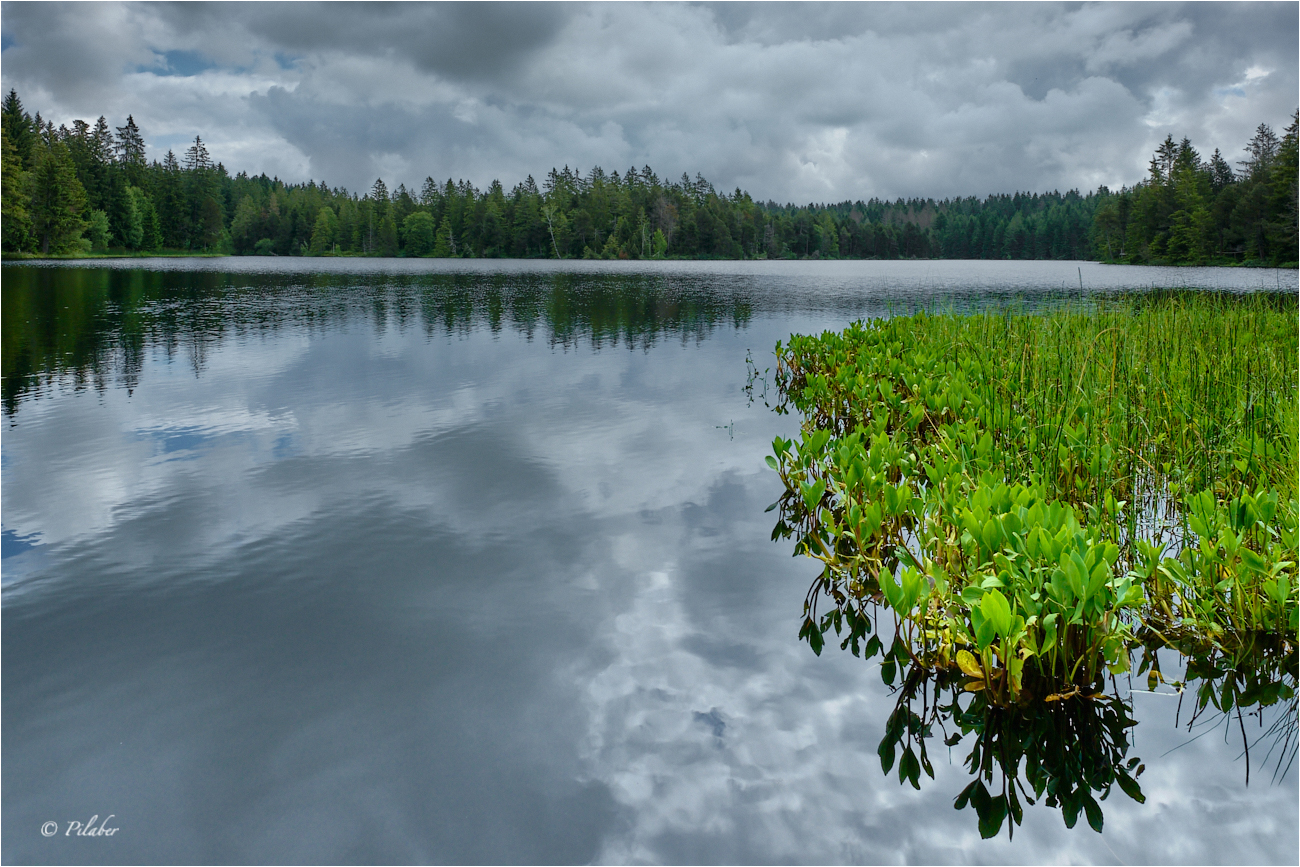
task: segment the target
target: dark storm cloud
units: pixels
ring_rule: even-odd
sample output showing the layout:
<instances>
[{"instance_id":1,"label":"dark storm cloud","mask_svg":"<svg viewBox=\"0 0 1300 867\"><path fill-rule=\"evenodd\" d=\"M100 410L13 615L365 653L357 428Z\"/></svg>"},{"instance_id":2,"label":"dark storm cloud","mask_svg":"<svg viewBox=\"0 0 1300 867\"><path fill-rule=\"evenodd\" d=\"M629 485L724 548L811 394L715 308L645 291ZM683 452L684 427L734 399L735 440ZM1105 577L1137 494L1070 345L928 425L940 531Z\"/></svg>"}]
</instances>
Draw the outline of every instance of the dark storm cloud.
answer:
<instances>
[{"instance_id":1,"label":"dark storm cloud","mask_svg":"<svg viewBox=\"0 0 1300 867\"><path fill-rule=\"evenodd\" d=\"M377 56L393 54L411 59L418 68L454 80L496 79L510 73L551 40L566 16L562 6L534 3L411 4L401 3L332 4L324 9L316 5L252 3L230 4L186 3L161 7L158 15L178 33L205 39L236 26L239 45L252 38L294 55L330 52Z\"/></svg>"},{"instance_id":2,"label":"dark storm cloud","mask_svg":"<svg viewBox=\"0 0 1300 867\"><path fill-rule=\"evenodd\" d=\"M721 188L744 187L760 198L800 201L903 195L966 195L1131 183L1141 178L1152 150L1165 135L1187 136L1206 153L1218 146L1233 160L1260 121L1285 127L1297 99L1297 4L580 4L5 4L3 10L3 87L17 87L27 104L59 122L106 113L115 124L132 111L154 148L174 147L199 132L228 167L367 189L376 176L417 186L425 175L511 183L561 165L618 169L649 164L666 177L700 171Z\"/></svg>"}]
</instances>

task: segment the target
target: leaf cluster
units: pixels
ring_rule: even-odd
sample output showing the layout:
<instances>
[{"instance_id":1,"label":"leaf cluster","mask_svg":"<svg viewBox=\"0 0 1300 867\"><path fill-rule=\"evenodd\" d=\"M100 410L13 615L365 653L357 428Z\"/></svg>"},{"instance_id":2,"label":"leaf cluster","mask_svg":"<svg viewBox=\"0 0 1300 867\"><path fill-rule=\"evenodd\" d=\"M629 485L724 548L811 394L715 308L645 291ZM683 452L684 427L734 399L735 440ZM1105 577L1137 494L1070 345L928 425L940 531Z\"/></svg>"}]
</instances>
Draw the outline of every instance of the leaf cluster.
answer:
<instances>
[{"instance_id":1,"label":"leaf cluster","mask_svg":"<svg viewBox=\"0 0 1300 867\"><path fill-rule=\"evenodd\" d=\"M897 635L914 663L965 673L965 688L1004 708L1032 696L1049 701L1095 691L1101 676L1126 671L1138 630L1172 644L1191 642L1239 653L1261 640L1282 642L1294 665L1296 618L1296 324L1294 298L1232 298L1179 292L1030 315L916 316L856 323L842 333L792 337L777 347L778 410L803 414L803 436L795 442L777 438L768 461L786 484L774 537L795 537L795 552L819 559L824 568L808 592L801 635L819 652L822 632L848 624L855 648L870 606L883 605L895 615ZM818 599L831 599L834 610L818 618Z\"/></svg>"}]
</instances>

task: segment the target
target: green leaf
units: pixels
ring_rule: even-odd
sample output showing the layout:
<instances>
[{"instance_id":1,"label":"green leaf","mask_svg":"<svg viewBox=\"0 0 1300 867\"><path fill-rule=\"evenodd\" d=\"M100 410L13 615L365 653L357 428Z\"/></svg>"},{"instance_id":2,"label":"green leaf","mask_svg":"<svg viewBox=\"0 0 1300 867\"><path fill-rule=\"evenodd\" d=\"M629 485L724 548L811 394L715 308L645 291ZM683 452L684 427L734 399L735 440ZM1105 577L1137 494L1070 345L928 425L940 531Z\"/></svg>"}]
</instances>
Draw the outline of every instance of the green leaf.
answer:
<instances>
[{"instance_id":1,"label":"green leaf","mask_svg":"<svg viewBox=\"0 0 1300 867\"><path fill-rule=\"evenodd\" d=\"M986 617L981 606L974 606L970 611L975 640L978 647L981 651L987 648L991 643L996 634L993 622Z\"/></svg>"},{"instance_id":2,"label":"green leaf","mask_svg":"<svg viewBox=\"0 0 1300 867\"><path fill-rule=\"evenodd\" d=\"M989 800L987 810L980 811L979 824L979 830L982 838L988 839L997 835L1007 814L1007 805L1005 796L1000 795Z\"/></svg>"},{"instance_id":3,"label":"green leaf","mask_svg":"<svg viewBox=\"0 0 1300 867\"><path fill-rule=\"evenodd\" d=\"M977 786L981 782L977 779L972 781L959 793L954 802L954 808L958 810L964 809L968 804Z\"/></svg>"},{"instance_id":4,"label":"green leaf","mask_svg":"<svg viewBox=\"0 0 1300 867\"><path fill-rule=\"evenodd\" d=\"M929 777L933 780L935 776L933 768L923 747L920 756L920 761L921 767Z\"/></svg>"},{"instance_id":5,"label":"green leaf","mask_svg":"<svg viewBox=\"0 0 1300 867\"><path fill-rule=\"evenodd\" d=\"M1261 573L1267 573L1268 569L1267 561L1253 550L1244 547L1239 549L1239 554L1244 565L1251 570Z\"/></svg>"},{"instance_id":6,"label":"green leaf","mask_svg":"<svg viewBox=\"0 0 1300 867\"><path fill-rule=\"evenodd\" d=\"M893 766L895 759L895 741L887 736L881 742L878 747L878 754L881 760L881 764L883 773L888 774Z\"/></svg>"},{"instance_id":7,"label":"green leaf","mask_svg":"<svg viewBox=\"0 0 1300 867\"><path fill-rule=\"evenodd\" d=\"M815 655L819 656L824 645L824 640L819 629L813 628L808 635L809 644Z\"/></svg>"},{"instance_id":8,"label":"green leaf","mask_svg":"<svg viewBox=\"0 0 1300 867\"><path fill-rule=\"evenodd\" d=\"M1145 797L1140 788L1139 784L1122 769L1117 769L1116 776L1116 780L1122 791L1135 801L1139 803L1145 803Z\"/></svg>"},{"instance_id":9,"label":"green leaf","mask_svg":"<svg viewBox=\"0 0 1300 867\"><path fill-rule=\"evenodd\" d=\"M989 518L984 524L981 533L981 539L985 548L992 552L996 552L1001 538L1001 532L996 522L993 518Z\"/></svg>"},{"instance_id":10,"label":"green leaf","mask_svg":"<svg viewBox=\"0 0 1300 867\"><path fill-rule=\"evenodd\" d=\"M918 759L912 747L908 746L904 751L899 763L899 782L910 782L916 790L920 790L919 781L920 767Z\"/></svg>"},{"instance_id":11,"label":"green leaf","mask_svg":"<svg viewBox=\"0 0 1300 867\"><path fill-rule=\"evenodd\" d=\"M896 672L896 663L892 658L888 658L881 664L881 671L882 681L887 685L892 686Z\"/></svg>"},{"instance_id":12,"label":"green leaf","mask_svg":"<svg viewBox=\"0 0 1300 867\"><path fill-rule=\"evenodd\" d=\"M1061 565L1064 570L1070 588L1076 598L1083 599L1087 598L1086 590L1088 574L1086 564L1077 551L1071 551L1068 555L1062 556Z\"/></svg>"},{"instance_id":13,"label":"green leaf","mask_svg":"<svg viewBox=\"0 0 1300 867\"><path fill-rule=\"evenodd\" d=\"M882 570L879 579L879 584L890 608L902 614L907 613L904 607L905 597L904 590L900 583L896 583L896 577L892 572Z\"/></svg>"},{"instance_id":14,"label":"green leaf","mask_svg":"<svg viewBox=\"0 0 1300 867\"><path fill-rule=\"evenodd\" d=\"M1061 795L1061 803L1063 818L1067 827L1071 829L1076 825L1081 806L1081 803L1077 793L1069 793Z\"/></svg>"},{"instance_id":15,"label":"green leaf","mask_svg":"<svg viewBox=\"0 0 1300 867\"><path fill-rule=\"evenodd\" d=\"M818 480L812 483L801 485L801 491L802 497L807 508L810 512L815 511L816 507L820 502L826 490L826 484L824 480Z\"/></svg>"},{"instance_id":16,"label":"green leaf","mask_svg":"<svg viewBox=\"0 0 1300 867\"><path fill-rule=\"evenodd\" d=\"M1023 809L1016 795L1016 791L1014 785L1009 788L1009 811L1014 824L1019 825L1023 823Z\"/></svg>"},{"instance_id":17,"label":"green leaf","mask_svg":"<svg viewBox=\"0 0 1300 867\"><path fill-rule=\"evenodd\" d=\"M1012 618L1010 604L1000 591L994 588L987 591L980 603L980 609L986 621L990 622L994 631L1004 638L1009 636L1012 625Z\"/></svg>"},{"instance_id":18,"label":"green leaf","mask_svg":"<svg viewBox=\"0 0 1300 867\"><path fill-rule=\"evenodd\" d=\"M1102 811L1099 805L1086 790L1083 794L1083 803L1089 825L1098 833L1102 832L1104 819Z\"/></svg>"},{"instance_id":19,"label":"green leaf","mask_svg":"<svg viewBox=\"0 0 1300 867\"><path fill-rule=\"evenodd\" d=\"M774 470L778 470L779 465L775 457L768 455L765 459L767 464L770 468Z\"/></svg>"}]
</instances>

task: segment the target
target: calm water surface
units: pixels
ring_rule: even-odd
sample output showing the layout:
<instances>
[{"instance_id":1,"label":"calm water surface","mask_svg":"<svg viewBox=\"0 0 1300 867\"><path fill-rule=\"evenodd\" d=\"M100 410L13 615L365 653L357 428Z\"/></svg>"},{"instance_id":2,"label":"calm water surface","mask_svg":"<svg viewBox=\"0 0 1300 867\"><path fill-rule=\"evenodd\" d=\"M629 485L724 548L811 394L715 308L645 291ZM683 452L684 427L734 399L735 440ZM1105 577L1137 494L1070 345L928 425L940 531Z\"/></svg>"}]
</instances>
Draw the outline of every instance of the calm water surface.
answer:
<instances>
[{"instance_id":1,"label":"calm water surface","mask_svg":"<svg viewBox=\"0 0 1300 867\"><path fill-rule=\"evenodd\" d=\"M876 747L894 703L875 666L831 648L818 659L795 636L814 563L769 540L780 481L762 462L775 435L794 436L797 423L745 398L747 352L763 369L778 338L917 307L1035 306L1075 295L1164 285L1296 291L1296 272L1125 268L1082 263L521 263L229 259L3 267L3 860L25 862L918 862L1297 863L1297 769L1274 777L1254 749L1249 787L1235 726L1175 727L1176 697L1134 693L1134 754L1146 763L1143 806L1114 791L1101 835L1039 804L1012 839L980 840L972 811L951 806L968 779L962 747L931 746L936 775L917 791L882 773ZM110 837L65 837L67 822L99 815L120 829Z\"/></svg>"}]
</instances>

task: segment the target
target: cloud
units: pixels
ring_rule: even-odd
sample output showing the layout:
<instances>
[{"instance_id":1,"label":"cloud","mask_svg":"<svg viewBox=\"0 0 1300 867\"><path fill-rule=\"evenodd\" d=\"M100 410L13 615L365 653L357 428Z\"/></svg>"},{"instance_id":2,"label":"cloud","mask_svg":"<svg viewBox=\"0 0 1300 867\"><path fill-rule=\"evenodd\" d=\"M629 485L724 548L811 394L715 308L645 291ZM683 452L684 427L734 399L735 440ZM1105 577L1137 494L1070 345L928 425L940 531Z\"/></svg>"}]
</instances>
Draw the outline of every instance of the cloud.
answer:
<instances>
[{"instance_id":1,"label":"cloud","mask_svg":"<svg viewBox=\"0 0 1300 867\"><path fill-rule=\"evenodd\" d=\"M1260 121L1283 127L1295 106L1298 14L1291 4L942 5L938 4L466 4L6 4L4 8L3 84L56 123L105 113L117 124L131 111L156 151L198 133L227 167L367 189L376 176L417 187L426 175L512 184L560 165L617 169L648 164L666 178L700 171L722 189L745 188L760 199L803 202L879 196L950 196L1133 183L1142 177L1151 152L1165 135L1189 136L1202 151L1238 152Z\"/></svg>"}]
</instances>

